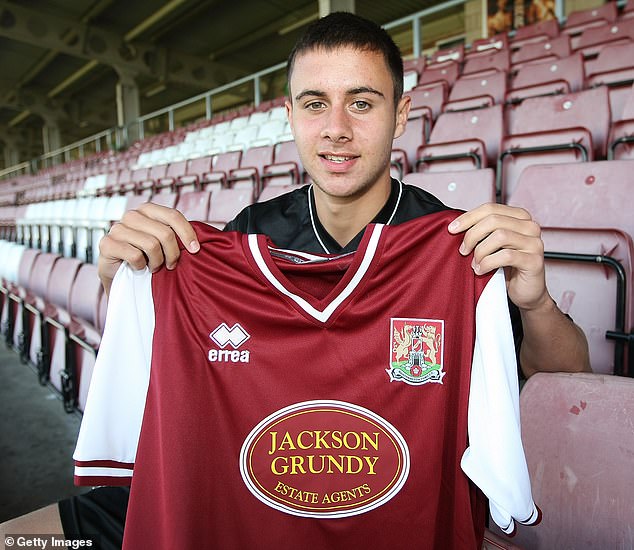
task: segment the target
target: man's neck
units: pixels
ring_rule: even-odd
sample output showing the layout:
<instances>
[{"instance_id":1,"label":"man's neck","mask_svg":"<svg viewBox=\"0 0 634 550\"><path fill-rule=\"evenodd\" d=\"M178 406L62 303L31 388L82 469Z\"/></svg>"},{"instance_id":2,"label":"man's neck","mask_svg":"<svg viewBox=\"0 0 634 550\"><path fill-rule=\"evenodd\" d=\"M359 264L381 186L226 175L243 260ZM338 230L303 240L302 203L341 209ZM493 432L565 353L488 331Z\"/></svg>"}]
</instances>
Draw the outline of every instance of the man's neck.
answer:
<instances>
[{"instance_id":1,"label":"man's neck","mask_svg":"<svg viewBox=\"0 0 634 550\"><path fill-rule=\"evenodd\" d=\"M321 224L334 240L335 239L343 248L376 217L388 200L391 190L391 181L389 176L385 183L377 183L362 194L350 197L333 197L322 192L317 186L313 186L317 215Z\"/></svg>"}]
</instances>

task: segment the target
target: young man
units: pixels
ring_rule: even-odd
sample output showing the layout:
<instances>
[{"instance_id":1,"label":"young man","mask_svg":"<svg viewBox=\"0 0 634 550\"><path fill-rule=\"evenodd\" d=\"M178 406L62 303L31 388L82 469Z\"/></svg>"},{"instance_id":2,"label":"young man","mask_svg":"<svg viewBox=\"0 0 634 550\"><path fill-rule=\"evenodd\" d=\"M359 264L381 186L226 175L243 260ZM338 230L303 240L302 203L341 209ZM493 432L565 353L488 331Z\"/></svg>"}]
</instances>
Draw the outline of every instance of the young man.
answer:
<instances>
[{"instance_id":1,"label":"young man","mask_svg":"<svg viewBox=\"0 0 634 550\"><path fill-rule=\"evenodd\" d=\"M387 34L372 23L350 14L333 14L313 24L290 55L288 65L289 90L288 115L302 161L314 184L266 203L252 205L228 225L227 229L268 235L278 247L317 253L337 253L355 251L366 226L372 222L396 225L447 208L428 193L390 178L389 160L393 139L404 133L410 100L402 95L402 64L400 53ZM456 254L473 255L472 269L480 275L505 267L508 296L519 312L523 333L519 358L526 377L538 371L575 371L590 370L586 339L578 327L557 309L545 286L543 248L539 227L525 210L490 203L457 217L447 228L447 232L465 235ZM135 211L128 212L100 243L99 271L104 287L108 292L115 273L123 260L138 269L148 266L153 272L163 265L174 270L179 258L178 237L192 254L200 249L194 229L178 211L147 203ZM60 503L62 522L67 532L104 532L105 524L116 525L103 540L116 540L125 506L125 493L120 505L112 495L122 495L120 490L109 488ZM60 532L61 526L56 504L4 529L13 532ZM42 522L47 522L47 530L42 530Z\"/></svg>"}]
</instances>

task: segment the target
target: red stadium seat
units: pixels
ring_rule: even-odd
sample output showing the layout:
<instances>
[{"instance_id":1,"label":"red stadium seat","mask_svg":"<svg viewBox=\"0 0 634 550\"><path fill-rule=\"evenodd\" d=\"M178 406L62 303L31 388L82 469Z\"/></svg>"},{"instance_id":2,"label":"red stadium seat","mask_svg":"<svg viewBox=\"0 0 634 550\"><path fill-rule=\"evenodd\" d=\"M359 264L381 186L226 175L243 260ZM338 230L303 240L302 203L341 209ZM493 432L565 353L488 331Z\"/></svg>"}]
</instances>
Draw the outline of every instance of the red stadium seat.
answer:
<instances>
[{"instance_id":1,"label":"red stadium seat","mask_svg":"<svg viewBox=\"0 0 634 550\"><path fill-rule=\"evenodd\" d=\"M608 93L606 87L602 87L570 94L528 98L508 111L509 135L536 133L546 133L550 131L575 128L584 128L589 131L592 137L595 158L605 158L608 134L611 122L611 117ZM592 160L592 151L587 151L587 158Z\"/></svg>"},{"instance_id":2,"label":"red stadium seat","mask_svg":"<svg viewBox=\"0 0 634 550\"><path fill-rule=\"evenodd\" d=\"M561 29L561 33L570 34L573 38L573 48L577 47L575 41L579 34L590 28L604 25L607 23L613 23L616 21L618 14L616 2L608 2L599 7L582 10L576 10L569 14Z\"/></svg>"},{"instance_id":3,"label":"red stadium seat","mask_svg":"<svg viewBox=\"0 0 634 550\"><path fill-rule=\"evenodd\" d=\"M509 49L509 41L507 33L502 33L491 37L477 39L472 42L471 47L465 56L467 60L480 56L489 54Z\"/></svg>"},{"instance_id":4,"label":"red stadium seat","mask_svg":"<svg viewBox=\"0 0 634 550\"><path fill-rule=\"evenodd\" d=\"M618 160L634 159L634 85L632 85L627 92L627 96L625 100L625 104L619 120L614 123L611 128L609 138L608 159L620 159Z\"/></svg>"},{"instance_id":5,"label":"red stadium seat","mask_svg":"<svg viewBox=\"0 0 634 550\"><path fill-rule=\"evenodd\" d=\"M444 63L451 61L458 63L462 63L464 61L465 51L464 45L460 44L460 45L449 48L437 50L432 53L427 67L432 67L437 64Z\"/></svg>"},{"instance_id":6,"label":"red stadium seat","mask_svg":"<svg viewBox=\"0 0 634 550\"><path fill-rule=\"evenodd\" d=\"M36 351L36 364L40 382L44 383L49 380L56 389L61 392L62 388L62 381L61 372L65 369L66 351L66 341L64 327L69 321L70 298L71 290L82 261L76 258L70 258L62 257L57 260L51 271L45 296L41 296L33 303L26 303L25 307L37 318L41 328L41 342ZM32 338L31 347L31 357L33 358L34 347Z\"/></svg>"},{"instance_id":7,"label":"red stadium seat","mask_svg":"<svg viewBox=\"0 0 634 550\"><path fill-rule=\"evenodd\" d=\"M558 37L560 33L558 20L554 19L550 19L527 25L522 26L516 29L515 33L510 42L510 48L514 51L519 51L526 46L541 42L547 42Z\"/></svg>"},{"instance_id":8,"label":"red stadium seat","mask_svg":"<svg viewBox=\"0 0 634 550\"><path fill-rule=\"evenodd\" d=\"M498 71L508 72L510 68L510 50L505 49L501 50L494 50L490 52L472 57L468 57L465 62L462 73L464 75L479 75L486 74Z\"/></svg>"},{"instance_id":9,"label":"red stadium seat","mask_svg":"<svg viewBox=\"0 0 634 550\"><path fill-rule=\"evenodd\" d=\"M519 526L513 542L524 548L564 548L587 549L630 548L634 546L631 511L634 507L634 493L629 482L634 462L634 455L630 452L632 437L632 417L634 413L634 380L622 377L593 374L538 373L528 380L520 395L520 410L522 438L531 479L533 497L544 513L540 525L528 527Z\"/></svg>"},{"instance_id":10,"label":"red stadium seat","mask_svg":"<svg viewBox=\"0 0 634 550\"><path fill-rule=\"evenodd\" d=\"M211 200L207 222L220 229L224 228L227 222L231 221L242 209L253 203L254 198L251 190L236 188L223 188L214 192Z\"/></svg>"},{"instance_id":11,"label":"red stadium seat","mask_svg":"<svg viewBox=\"0 0 634 550\"><path fill-rule=\"evenodd\" d=\"M439 83L420 86L406 93L411 99L411 104L409 117L414 118L421 116L425 116L429 119L430 125L425 137L428 137L431 129L431 121L436 119L442 111L442 107L447 99L447 87L445 82L439 82Z\"/></svg>"},{"instance_id":12,"label":"red stadium seat","mask_svg":"<svg viewBox=\"0 0 634 550\"><path fill-rule=\"evenodd\" d=\"M188 160L185 174L178 177L176 182L176 186L180 192L184 192L194 190L206 189L209 182L207 176L212 172L214 156L204 156ZM215 187L220 187L219 182Z\"/></svg>"},{"instance_id":13,"label":"red stadium seat","mask_svg":"<svg viewBox=\"0 0 634 550\"><path fill-rule=\"evenodd\" d=\"M393 141L393 145L391 159L392 175L398 179L402 179L403 175L408 173L414 169L418 148L425 143L425 132L428 119L421 117L409 119L404 133Z\"/></svg>"},{"instance_id":14,"label":"red stadium seat","mask_svg":"<svg viewBox=\"0 0 634 550\"><path fill-rule=\"evenodd\" d=\"M239 168L232 169L229 173L227 181L228 185L234 187L241 184L248 183L258 194L261 189L261 177L265 167L273 163L274 146L270 145L252 147L245 151L241 159Z\"/></svg>"},{"instance_id":15,"label":"red stadium seat","mask_svg":"<svg viewBox=\"0 0 634 550\"><path fill-rule=\"evenodd\" d=\"M624 20L616 23L607 23L599 26L586 29L578 38L575 46L575 50L583 54L585 58L592 58L597 56L600 52L602 48L608 45L614 45L630 43L634 40L634 21L630 20Z\"/></svg>"},{"instance_id":16,"label":"red stadium seat","mask_svg":"<svg viewBox=\"0 0 634 550\"><path fill-rule=\"evenodd\" d=\"M507 76L506 72L497 72L491 74L480 76L475 76L467 75L458 79L454 85L449 96L449 100L443 105L443 112L473 109L485 107L504 102L507 89Z\"/></svg>"},{"instance_id":17,"label":"red stadium seat","mask_svg":"<svg viewBox=\"0 0 634 550\"><path fill-rule=\"evenodd\" d=\"M288 193L294 190L302 187L302 185L294 185L290 185L282 186L274 185L265 187L260 194L256 202L264 202L271 199L283 194Z\"/></svg>"},{"instance_id":18,"label":"red stadium seat","mask_svg":"<svg viewBox=\"0 0 634 550\"><path fill-rule=\"evenodd\" d=\"M287 141L276 144L274 154L274 163L264 167L262 177L262 188L271 185L280 185L301 184L304 180L304 171L302 163L294 141Z\"/></svg>"},{"instance_id":19,"label":"red stadium seat","mask_svg":"<svg viewBox=\"0 0 634 550\"><path fill-rule=\"evenodd\" d=\"M506 97L506 101L510 103L519 102L529 97L567 93L581 91L584 87L584 63L581 54L574 55L559 59L542 61L528 64L520 68L512 81L512 88Z\"/></svg>"},{"instance_id":20,"label":"red stadium seat","mask_svg":"<svg viewBox=\"0 0 634 550\"><path fill-rule=\"evenodd\" d=\"M455 82L460 74L460 64L452 61L437 65L428 67L427 67L420 76L418 82L418 87L439 82L446 82L449 89Z\"/></svg>"},{"instance_id":21,"label":"red stadium seat","mask_svg":"<svg viewBox=\"0 0 634 550\"><path fill-rule=\"evenodd\" d=\"M547 227L593 228L619 229L634 236L634 218L629 209L623 206L628 204L632 189L631 183L632 163L628 161L614 160L550 165L537 165L528 167L523 171L509 204L526 208L541 225Z\"/></svg>"},{"instance_id":22,"label":"red stadium seat","mask_svg":"<svg viewBox=\"0 0 634 550\"><path fill-rule=\"evenodd\" d=\"M207 190L208 191L190 191L180 195L176 204L176 209L180 211L188 220L194 220L203 221L207 220L209 212L210 199L212 196L212 192Z\"/></svg>"},{"instance_id":23,"label":"red stadium seat","mask_svg":"<svg viewBox=\"0 0 634 550\"><path fill-rule=\"evenodd\" d=\"M542 227L542 236L546 252L546 279L549 292L564 313L568 313L583 330L588 340L592 372L608 374L627 374L634 377L634 368L628 368L629 355L625 341L606 338L608 331L624 335L632 332L634 316L632 297L632 263L634 259L634 250L631 237L622 231L607 229L552 228Z\"/></svg>"},{"instance_id":24,"label":"red stadium seat","mask_svg":"<svg viewBox=\"0 0 634 550\"><path fill-rule=\"evenodd\" d=\"M243 153L241 149L237 151L230 151L216 155L213 160L213 167L211 172L206 175L207 183L220 183L222 187L227 185L227 179L232 170L239 168L241 159Z\"/></svg>"},{"instance_id":25,"label":"red stadium seat","mask_svg":"<svg viewBox=\"0 0 634 550\"><path fill-rule=\"evenodd\" d=\"M572 52L570 44L570 37L567 35L562 35L555 38L548 39L525 45L511 54L512 71L515 72L527 64L531 62L553 60L568 57Z\"/></svg>"},{"instance_id":26,"label":"red stadium seat","mask_svg":"<svg viewBox=\"0 0 634 550\"><path fill-rule=\"evenodd\" d=\"M485 168L489 165L495 165L498 157L500 144L504 132L503 109L502 105L496 105L488 108L466 111L443 113L438 119L431 132L429 143L420 148L417 154L417 171L451 171L478 168Z\"/></svg>"},{"instance_id":27,"label":"red stadium seat","mask_svg":"<svg viewBox=\"0 0 634 550\"><path fill-rule=\"evenodd\" d=\"M420 187L434 195L449 207L465 210L470 210L485 203L496 202L495 175L493 169L487 168L486 169L455 172L413 173L407 175L403 178L404 182Z\"/></svg>"}]
</instances>

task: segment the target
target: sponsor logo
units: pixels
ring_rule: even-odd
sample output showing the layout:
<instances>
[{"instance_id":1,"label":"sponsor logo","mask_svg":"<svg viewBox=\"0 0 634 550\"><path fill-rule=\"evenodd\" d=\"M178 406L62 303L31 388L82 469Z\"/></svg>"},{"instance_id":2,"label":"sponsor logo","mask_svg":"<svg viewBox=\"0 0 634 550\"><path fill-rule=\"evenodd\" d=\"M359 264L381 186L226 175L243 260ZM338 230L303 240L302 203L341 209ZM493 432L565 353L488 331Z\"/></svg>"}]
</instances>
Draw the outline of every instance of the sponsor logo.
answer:
<instances>
[{"instance_id":1,"label":"sponsor logo","mask_svg":"<svg viewBox=\"0 0 634 550\"><path fill-rule=\"evenodd\" d=\"M441 383L445 374L443 370L444 334L444 320L438 320L399 318L392 318L390 325L390 368L386 369L391 381L401 381L411 385L422 385L428 383Z\"/></svg>"},{"instance_id":2,"label":"sponsor logo","mask_svg":"<svg viewBox=\"0 0 634 550\"><path fill-rule=\"evenodd\" d=\"M325 400L298 403L275 412L260 422L245 439L240 454L240 470L244 482L253 495L265 504L279 511L293 515L316 518L339 518L361 514L385 504L400 491L407 479L410 465L409 449L404 439L394 426L368 409L347 402Z\"/></svg>"},{"instance_id":3,"label":"sponsor logo","mask_svg":"<svg viewBox=\"0 0 634 550\"><path fill-rule=\"evenodd\" d=\"M223 322L209 334L210 339L222 349L210 349L208 352L208 360L212 362L217 362L248 363L250 359L250 350L239 350L240 346L246 342L250 337L249 333L238 323L234 324L230 329L227 324ZM223 349L229 345L234 349Z\"/></svg>"}]
</instances>

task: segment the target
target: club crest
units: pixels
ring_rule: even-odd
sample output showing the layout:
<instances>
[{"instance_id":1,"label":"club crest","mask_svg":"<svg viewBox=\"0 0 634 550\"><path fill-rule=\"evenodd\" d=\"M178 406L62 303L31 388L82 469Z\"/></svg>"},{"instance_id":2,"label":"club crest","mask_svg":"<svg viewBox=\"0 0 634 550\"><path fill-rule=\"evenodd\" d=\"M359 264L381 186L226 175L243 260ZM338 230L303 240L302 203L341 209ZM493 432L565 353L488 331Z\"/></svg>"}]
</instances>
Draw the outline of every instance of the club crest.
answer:
<instances>
[{"instance_id":1,"label":"club crest","mask_svg":"<svg viewBox=\"0 0 634 550\"><path fill-rule=\"evenodd\" d=\"M420 385L432 382L442 384L442 380L445 374L443 370L444 334L444 320L436 320L399 318L392 318L390 325L390 368L386 369L391 381L401 381L411 385Z\"/></svg>"}]
</instances>

